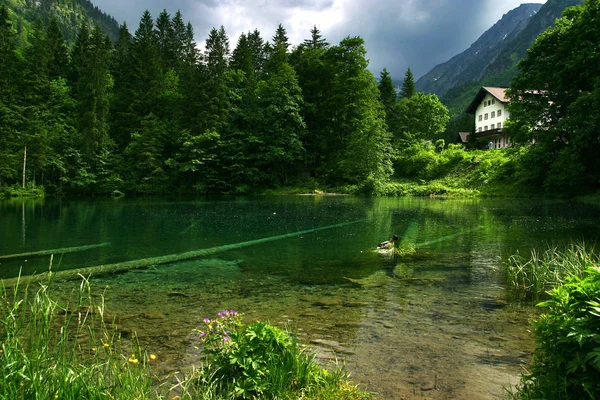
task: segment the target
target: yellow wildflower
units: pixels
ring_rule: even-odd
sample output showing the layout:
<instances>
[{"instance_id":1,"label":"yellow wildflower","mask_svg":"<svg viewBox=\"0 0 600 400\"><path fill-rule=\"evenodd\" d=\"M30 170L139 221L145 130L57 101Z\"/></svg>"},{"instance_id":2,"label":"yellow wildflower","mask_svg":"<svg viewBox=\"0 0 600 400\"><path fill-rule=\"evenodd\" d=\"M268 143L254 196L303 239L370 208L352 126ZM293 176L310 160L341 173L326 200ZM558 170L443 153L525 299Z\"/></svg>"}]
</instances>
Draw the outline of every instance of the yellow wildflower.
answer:
<instances>
[{"instance_id":1,"label":"yellow wildflower","mask_svg":"<svg viewBox=\"0 0 600 400\"><path fill-rule=\"evenodd\" d=\"M128 362L134 364L138 364L139 362L139 361L135 356L135 354L131 354L133 355L128 359Z\"/></svg>"},{"instance_id":2,"label":"yellow wildflower","mask_svg":"<svg viewBox=\"0 0 600 400\"><path fill-rule=\"evenodd\" d=\"M157 359L157 358L156 354L150 354L149 357L150 360L153 361Z\"/></svg>"},{"instance_id":3,"label":"yellow wildflower","mask_svg":"<svg viewBox=\"0 0 600 400\"><path fill-rule=\"evenodd\" d=\"M106 343L105 342L102 346L106 349L108 349L110 346L110 344Z\"/></svg>"}]
</instances>

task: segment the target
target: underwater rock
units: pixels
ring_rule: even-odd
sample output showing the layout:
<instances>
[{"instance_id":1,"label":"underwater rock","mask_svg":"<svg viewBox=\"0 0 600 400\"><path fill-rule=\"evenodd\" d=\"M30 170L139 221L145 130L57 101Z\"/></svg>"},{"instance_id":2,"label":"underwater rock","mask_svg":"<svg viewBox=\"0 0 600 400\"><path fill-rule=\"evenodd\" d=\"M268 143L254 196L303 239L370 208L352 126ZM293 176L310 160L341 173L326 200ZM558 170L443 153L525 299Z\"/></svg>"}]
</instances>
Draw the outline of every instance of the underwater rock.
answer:
<instances>
[{"instance_id":1,"label":"underwater rock","mask_svg":"<svg viewBox=\"0 0 600 400\"><path fill-rule=\"evenodd\" d=\"M191 296L185 293L176 291L174 291L169 293L168 292L167 296L172 297L179 297L190 298Z\"/></svg>"},{"instance_id":2,"label":"underwater rock","mask_svg":"<svg viewBox=\"0 0 600 400\"><path fill-rule=\"evenodd\" d=\"M314 301L311 303L315 306L321 307L323 308L327 307L327 308L336 306L340 305L340 302L339 301L331 300L320 300L318 301Z\"/></svg>"},{"instance_id":3,"label":"underwater rock","mask_svg":"<svg viewBox=\"0 0 600 400\"><path fill-rule=\"evenodd\" d=\"M142 315L140 316L146 319L155 320L164 319L166 318L164 314L157 312L150 312L146 313L140 314Z\"/></svg>"},{"instance_id":4,"label":"underwater rock","mask_svg":"<svg viewBox=\"0 0 600 400\"><path fill-rule=\"evenodd\" d=\"M351 355L356 353L344 347L339 343L335 341L331 340L321 339L311 339L310 341L311 343L326 346L337 352Z\"/></svg>"},{"instance_id":5,"label":"underwater rock","mask_svg":"<svg viewBox=\"0 0 600 400\"><path fill-rule=\"evenodd\" d=\"M481 307L488 311L494 311L506 307L508 303L506 301L497 299L489 298L485 299L479 303Z\"/></svg>"},{"instance_id":6,"label":"underwater rock","mask_svg":"<svg viewBox=\"0 0 600 400\"><path fill-rule=\"evenodd\" d=\"M367 306L370 304L367 302L363 302L349 301L345 301L340 304L344 307L347 307L352 308L357 307L355 308Z\"/></svg>"}]
</instances>

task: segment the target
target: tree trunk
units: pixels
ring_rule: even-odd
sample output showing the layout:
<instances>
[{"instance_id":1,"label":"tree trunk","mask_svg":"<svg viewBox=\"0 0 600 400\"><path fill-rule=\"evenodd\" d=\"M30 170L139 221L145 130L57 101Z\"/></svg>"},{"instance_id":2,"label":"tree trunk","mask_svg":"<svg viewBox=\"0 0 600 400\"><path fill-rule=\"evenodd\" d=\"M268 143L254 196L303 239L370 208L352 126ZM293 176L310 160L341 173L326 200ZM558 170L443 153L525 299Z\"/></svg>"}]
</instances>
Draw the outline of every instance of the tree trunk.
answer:
<instances>
[{"instance_id":1,"label":"tree trunk","mask_svg":"<svg viewBox=\"0 0 600 400\"><path fill-rule=\"evenodd\" d=\"M25 189L25 185L26 169L26 162L27 156L26 143L24 146L24 156L23 163L22 182L22 188Z\"/></svg>"}]
</instances>

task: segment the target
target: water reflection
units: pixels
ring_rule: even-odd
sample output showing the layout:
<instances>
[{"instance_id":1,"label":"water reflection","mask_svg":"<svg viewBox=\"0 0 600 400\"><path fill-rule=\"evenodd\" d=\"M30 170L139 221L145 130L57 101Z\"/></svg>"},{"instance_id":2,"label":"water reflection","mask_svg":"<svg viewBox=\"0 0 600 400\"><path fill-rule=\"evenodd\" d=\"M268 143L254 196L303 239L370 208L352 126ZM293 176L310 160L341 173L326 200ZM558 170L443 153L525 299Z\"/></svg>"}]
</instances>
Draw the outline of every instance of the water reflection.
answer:
<instances>
[{"instance_id":1,"label":"water reflection","mask_svg":"<svg viewBox=\"0 0 600 400\"><path fill-rule=\"evenodd\" d=\"M413 198L372 198L299 196L270 198L45 200L40 202L0 202L0 255L109 243L101 247L55 256L54 270L86 267L251 242L264 238L280 238L244 246L231 246L205 257L94 279L92 284L98 294L105 293L107 309L123 334L135 331L148 350L159 355L159 367L165 373L197 361L192 330L223 308L244 311L248 320L261 319L290 327L325 360L335 358L345 360L355 379L386 398L491 398L501 393L503 385L518 379L519 367L533 347L526 328L531 310L506 303L500 261L517 250L526 253L530 248L565 243L573 239L598 240L599 207L577 203L522 200L440 200ZM16 276L21 266L26 274L47 269L49 256L0 261L0 278ZM395 259L373 251L374 245L396 233L415 250ZM72 282L57 283L52 289L58 295L67 296L76 284ZM319 230L315 229L354 221L362 222ZM307 231L295 236L280 236L299 231Z\"/></svg>"}]
</instances>

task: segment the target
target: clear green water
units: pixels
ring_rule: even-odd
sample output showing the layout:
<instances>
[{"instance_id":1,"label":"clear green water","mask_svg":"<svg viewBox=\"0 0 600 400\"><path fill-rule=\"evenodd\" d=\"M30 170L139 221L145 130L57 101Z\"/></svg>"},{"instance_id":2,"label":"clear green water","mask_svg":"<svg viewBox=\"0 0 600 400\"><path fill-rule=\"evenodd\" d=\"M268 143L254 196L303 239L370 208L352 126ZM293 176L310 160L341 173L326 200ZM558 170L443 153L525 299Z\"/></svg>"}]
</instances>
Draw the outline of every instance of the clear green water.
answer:
<instances>
[{"instance_id":1,"label":"clear green water","mask_svg":"<svg viewBox=\"0 0 600 400\"><path fill-rule=\"evenodd\" d=\"M278 197L193 199L120 199L16 201L0 202L0 255L100 244L105 246L54 256L53 270L95 266L236 244L248 244L200 258L94 279L91 283L98 293L105 293L107 310L116 317L122 332L136 331L143 345L159 355L159 372L166 374L197 362L193 329L201 326L201 320L227 308L244 312L248 320L262 319L297 330L303 342L312 345L323 360L335 357L345 362L355 380L384 398L493 398L502 393L502 386L517 381L521 363L526 362L533 345L526 328L533 309L504 303L506 296L500 272L501 260L518 250L527 255L532 247L542 248L581 239L594 243L600 236L600 208L576 202L554 202L535 200L445 200L410 198L380 198L284 196ZM49 255L0 259L0 279L48 269ZM417 249L414 254L394 259L372 249L395 233ZM77 283L65 282L54 285L56 293L69 293ZM293 237L285 234L322 228ZM265 238L274 238L257 244L245 243Z\"/></svg>"}]
</instances>

